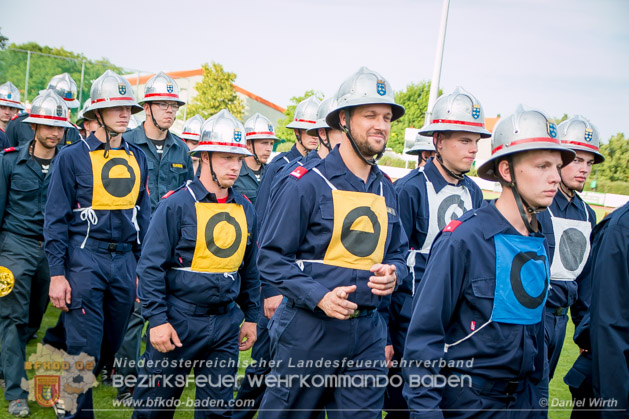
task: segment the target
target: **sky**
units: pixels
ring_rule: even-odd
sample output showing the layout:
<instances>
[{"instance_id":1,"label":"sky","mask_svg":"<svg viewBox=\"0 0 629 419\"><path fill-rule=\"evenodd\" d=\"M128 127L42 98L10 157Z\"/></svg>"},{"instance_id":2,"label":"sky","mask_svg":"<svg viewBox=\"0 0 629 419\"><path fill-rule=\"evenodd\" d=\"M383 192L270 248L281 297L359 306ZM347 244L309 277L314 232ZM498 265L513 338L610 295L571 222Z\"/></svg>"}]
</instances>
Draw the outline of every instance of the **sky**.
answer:
<instances>
[{"instance_id":1,"label":"sky","mask_svg":"<svg viewBox=\"0 0 629 419\"><path fill-rule=\"evenodd\" d=\"M237 75L235 84L283 107L290 103L290 98L313 89L332 96L343 81L364 65L382 74L397 91L410 84L431 80L436 53L442 6L442 0L264 0L94 1L67 0L61 3L42 0L16 1L1 0L0 30L12 43L32 42L82 53L92 59L105 57L115 64L130 70L148 72L199 69L203 63L215 61ZM583 115L597 127L604 142L619 131L629 136L629 12L629 0L451 0L440 83L440 88L447 94L459 84L479 99L487 117L512 114L520 103L542 110L552 117Z\"/></svg>"}]
</instances>

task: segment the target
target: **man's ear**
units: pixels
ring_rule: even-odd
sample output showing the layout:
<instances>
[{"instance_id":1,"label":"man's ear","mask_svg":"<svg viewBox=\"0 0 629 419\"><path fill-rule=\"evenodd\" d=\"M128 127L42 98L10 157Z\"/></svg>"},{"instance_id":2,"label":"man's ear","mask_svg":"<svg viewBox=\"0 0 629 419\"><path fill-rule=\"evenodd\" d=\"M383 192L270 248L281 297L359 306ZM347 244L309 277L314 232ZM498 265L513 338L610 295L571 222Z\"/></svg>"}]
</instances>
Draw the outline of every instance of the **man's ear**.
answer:
<instances>
[{"instance_id":1,"label":"man's ear","mask_svg":"<svg viewBox=\"0 0 629 419\"><path fill-rule=\"evenodd\" d=\"M498 162L497 165L496 171L500 178L501 178L508 183L512 182L511 172L509 164L507 159L503 159Z\"/></svg>"}]
</instances>

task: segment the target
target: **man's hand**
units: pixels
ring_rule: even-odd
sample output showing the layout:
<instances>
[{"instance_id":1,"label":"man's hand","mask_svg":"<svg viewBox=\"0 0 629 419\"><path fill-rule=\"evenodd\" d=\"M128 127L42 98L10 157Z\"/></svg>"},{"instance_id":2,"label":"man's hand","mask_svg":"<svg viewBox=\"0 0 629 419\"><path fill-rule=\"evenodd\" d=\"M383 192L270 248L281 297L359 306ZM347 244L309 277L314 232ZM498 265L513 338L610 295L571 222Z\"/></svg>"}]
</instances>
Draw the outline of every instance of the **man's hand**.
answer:
<instances>
[{"instance_id":1,"label":"man's hand","mask_svg":"<svg viewBox=\"0 0 629 419\"><path fill-rule=\"evenodd\" d=\"M162 353L166 353L175 349L175 347L182 347L182 344L178 337L177 333L170 323L164 323L164 324L151 328L149 332L151 345L157 350Z\"/></svg>"},{"instance_id":2,"label":"man's hand","mask_svg":"<svg viewBox=\"0 0 629 419\"><path fill-rule=\"evenodd\" d=\"M239 341L239 351L245 351L251 348L257 339L257 324L252 322L245 322L240 326Z\"/></svg>"},{"instance_id":3,"label":"man's hand","mask_svg":"<svg viewBox=\"0 0 629 419\"><path fill-rule=\"evenodd\" d=\"M376 276L371 276L369 279L368 286L372 289L372 293L379 296L385 296L393 293L397 282L396 269L394 265L382 264L374 264L370 270Z\"/></svg>"},{"instance_id":4,"label":"man's hand","mask_svg":"<svg viewBox=\"0 0 629 419\"><path fill-rule=\"evenodd\" d=\"M135 302L139 303L140 301L140 300L138 296L138 287L139 279L136 275L136 295Z\"/></svg>"},{"instance_id":5,"label":"man's hand","mask_svg":"<svg viewBox=\"0 0 629 419\"><path fill-rule=\"evenodd\" d=\"M385 346L385 358L387 363L387 367L391 369L393 356L394 354L394 350L393 345L389 345Z\"/></svg>"},{"instance_id":6,"label":"man's hand","mask_svg":"<svg viewBox=\"0 0 629 419\"><path fill-rule=\"evenodd\" d=\"M356 285L344 286L338 287L326 294L317 305L320 309L324 311L327 316L343 320L349 319L350 315L358 308L357 304L347 300L349 294L356 291Z\"/></svg>"},{"instance_id":7,"label":"man's hand","mask_svg":"<svg viewBox=\"0 0 629 419\"><path fill-rule=\"evenodd\" d=\"M284 296L280 295L275 296L264 299L264 314L268 319L272 319L271 318L282 301Z\"/></svg>"},{"instance_id":8,"label":"man's hand","mask_svg":"<svg viewBox=\"0 0 629 419\"><path fill-rule=\"evenodd\" d=\"M71 288L69 284L64 275L60 275L56 276L52 276L49 288L49 296L53 306L66 312L68 311L68 306L71 302Z\"/></svg>"}]
</instances>

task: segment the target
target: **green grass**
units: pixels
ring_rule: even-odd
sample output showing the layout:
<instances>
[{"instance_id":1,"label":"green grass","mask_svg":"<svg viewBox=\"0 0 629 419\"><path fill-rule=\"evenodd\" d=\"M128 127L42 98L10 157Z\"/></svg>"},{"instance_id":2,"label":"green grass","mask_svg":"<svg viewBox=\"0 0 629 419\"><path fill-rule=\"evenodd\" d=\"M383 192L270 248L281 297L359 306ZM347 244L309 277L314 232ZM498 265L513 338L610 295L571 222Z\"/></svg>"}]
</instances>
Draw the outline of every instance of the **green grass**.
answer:
<instances>
[{"instance_id":1,"label":"green grass","mask_svg":"<svg viewBox=\"0 0 629 419\"><path fill-rule=\"evenodd\" d=\"M563 382L563 378L572 365L578 354L578 349L572 341L573 329L572 323L569 323L563 350L554 378L550 384L550 399L565 400L571 400L571 396L567 387ZM111 387L100 385L93 389L95 409L108 409L104 411L95 413L97 418L130 418L133 411L120 407L114 408L112 401L116 395L116 390ZM29 355L35 352L37 343L43 336L47 328L52 326L56 323L59 311L51 306L49 306L38 334L38 339L30 341L27 347L27 360ZM52 408L42 408L35 402L28 402L31 409L31 418L55 418ZM568 418L571 410L551 408L550 413L550 419ZM175 414L175 418L194 418L193 410L184 411L179 409ZM3 396L0 405L0 418L9 417L7 413L8 403ZM194 387L192 386L184 390L182 398L194 398ZM250 351L241 353L241 359L250 361ZM239 374L244 374L244 368L239 368ZM31 373L28 378L33 378Z\"/></svg>"}]
</instances>

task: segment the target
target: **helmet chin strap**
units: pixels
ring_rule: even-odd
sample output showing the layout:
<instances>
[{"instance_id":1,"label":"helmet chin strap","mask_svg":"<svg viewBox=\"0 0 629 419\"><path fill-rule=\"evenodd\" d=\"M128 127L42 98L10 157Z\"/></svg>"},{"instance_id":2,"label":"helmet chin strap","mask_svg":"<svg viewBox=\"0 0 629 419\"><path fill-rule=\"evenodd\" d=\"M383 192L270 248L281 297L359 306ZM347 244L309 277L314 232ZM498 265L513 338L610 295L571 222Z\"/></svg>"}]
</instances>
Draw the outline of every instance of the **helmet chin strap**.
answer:
<instances>
[{"instance_id":1,"label":"helmet chin strap","mask_svg":"<svg viewBox=\"0 0 629 419\"><path fill-rule=\"evenodd\" d=\"M456 172L449 169L446 165L439 151L438 150L437 144L437 140L433 139L434 145L436 152L436 158L438 162L439 162L441 166L448 175L460 181L465 179L464 178L464 174L469 172L469 170L465 171L458 171ZM440 135L442 134L437 134Z\"/></svg>"},{"instance_id":2,"label":"helmet chin strap","mask_svg":"<svg viewBox=\"0 0 629 419\"><path fill-rule=\"evenodd\" d=\"M300 129L294 129L295 134L297 141L304 149L306 154L307 154L312 150L310 150L307 148L305 146L302 141Z\"/></svg>"},{"instance_id":3,"label":"helmet chin strap","mask_svg":"<svg viewBox=\"0 0 629 419\"><path fill-rule=\"evenodd\" d=\"M152 109L153 104L152 100L150 103L149 101L149 107L151 111L151 116L152 122L156 128L157 127L161 132L167 131L167 128L163 128L159 125L154 117L153 112L153 107Z\"/></svg>"},{"instance_id":4,"label":"helmet chin strap","mask_svg":"<svg viewBox=\"0 0 629 419\"><path fill-rule=\"evenodd\" d=\"M227 189L227 187L222 185L221 184L218 179L213 169L212 162L212 157L211 159L212 154L210 153L208 153L208 157L210 170L212 178L212 179L217 185L220 189Z\"/></svg>"},{"instance_id":5,"label":"helmet chin strap","mask_svg":"<svg viewBox=\"0 0 629 419\"><path fill-rule=\"evenodd\" d=\"M329 129L326 128L325 130L326 134L326 140L324 140L318 132L317 130L317 135L321 144L327 148L330 153L332 150L332 148L329 139Z\"/></svg>"},{"instance_id":6,"label":"helmet chin strap","mask_svg":"<svg viewBox=\"0 0 629 419\"><path fill-rule=\"evenodd\" d=\"M104 128L106 136L106 141L104 155L105 158L108 158L111 147L110 143L111 137L115 137L120 134L110 129L104 122L104 121L99 114L100 113L94 113L97 122L101 128Z\"/></svg>"},{"instance_id":7,"label":"helmet chin strap","mask_svg":"<svg viewBox=\"0 0 629 419\"><path fill-rule=\"evenodd\" d=\"M251 147L253 156L256 163L262 166L264 164L260 161L255 149L255 140L250 140L251 142Z\"/></svg>"},{"instance_id":8,"label":"helmet chin strap","mask_svg":"<svg viewBox=\"0 0 629 419\"><path fill-rule=\"evenodd\" d=\"M561 179L561 183L560 181L559 187L563 194L567 197L571 199L574 197L575 193L575 191L568 187L568 186L564 181L560 174Z\"/></svg>"},{"instance_id":9,"label":"helmet chin strap","mask_svg":"<svg viewBox=\"0 0 629 419\"><path fill-rule=\"evenodd\" d=\"M341 125L341 128L348 138L356 155L367 164L371 166L375 166L377 164L377 160L381 158L383 154L383 152L378 153L375 158L367 159L360 151L351 133L350 120L351 115L349 110L345 110L345 115L346 125Z\"/></svg>"},{"instance_id":10,"label":"helmet chin strap","mask_svg":"<svg viewBox=\"0 0 629 419\"><path fill-rule=\"evenodd\" d=\"M512 181L510 182L503 181L511 188L521 217L528 232L533 233L538 232L539 228L536 216L536 214L548 208L544 206L536 207L531 206L521 195L518 190L517 186L512 158L510 157L507 159ZM528 214L531 214L531 221L528 220Z\"/></svg>"}]
</instances>

